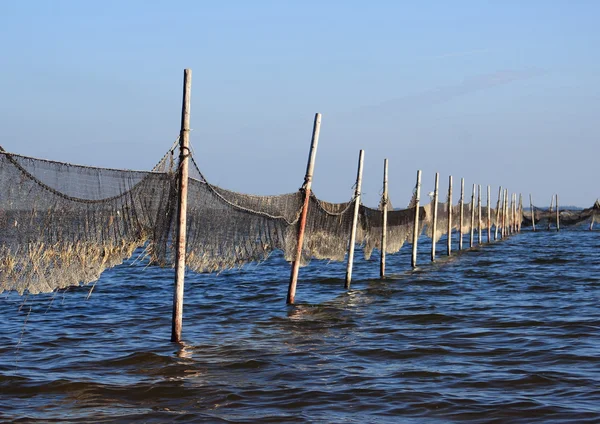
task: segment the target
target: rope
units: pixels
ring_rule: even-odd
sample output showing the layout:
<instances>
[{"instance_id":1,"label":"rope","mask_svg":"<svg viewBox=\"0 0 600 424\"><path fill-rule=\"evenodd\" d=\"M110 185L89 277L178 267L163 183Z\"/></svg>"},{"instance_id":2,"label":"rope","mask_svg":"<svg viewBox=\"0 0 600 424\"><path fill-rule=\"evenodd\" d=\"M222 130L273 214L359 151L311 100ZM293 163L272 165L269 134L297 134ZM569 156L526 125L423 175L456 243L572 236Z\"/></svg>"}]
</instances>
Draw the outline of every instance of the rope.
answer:
<instances>
[{"instance_id":1,"label":"rope","mask_svg":"<svg viewBox=\"0 0 600 424\"><path fill-rule=\"evenodd\" d=\"M271 219L275 219L282 220L289 225L293 225L298 222L302 212L302 205L298 210L293 221L289 221L286 217L273 215L267 213L262 211L258 211L238 205L225 198L224 196L215 189L216 186L211 185L206 179L200 170L193 156L190 155L190 158L196 169L202 179L203 180L199 182L206 184L206 185L212 193L224 202L235 209L243 211L249 213L266 217Z\"/></svg>"}]
</instances>

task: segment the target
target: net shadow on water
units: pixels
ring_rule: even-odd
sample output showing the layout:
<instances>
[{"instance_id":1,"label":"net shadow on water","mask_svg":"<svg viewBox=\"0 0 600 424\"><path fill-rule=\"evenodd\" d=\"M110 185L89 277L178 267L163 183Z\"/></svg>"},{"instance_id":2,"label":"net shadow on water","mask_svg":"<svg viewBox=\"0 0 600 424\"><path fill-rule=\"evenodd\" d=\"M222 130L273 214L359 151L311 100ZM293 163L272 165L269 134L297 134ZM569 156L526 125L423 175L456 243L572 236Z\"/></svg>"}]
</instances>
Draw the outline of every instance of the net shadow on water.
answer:
<instances>
[{"instance_id":1,"label":"net shadow on water","mask_svg":"<svg viewBox=\"0 0 600 424\"><path fill-rule=\"evenodd\" d=\"M188 274L186 281L183 345L170 344L173 271L131 261L104 272L88 299L89 287L72 288L61 292L24 298L4 292L0 301L0 420L51 422L426 422L537 422L600 423L600 310L600 262L595 255L600 244L598 233L574 229L558 232L524 232L500 242L469 249L446 259L444 237L439 241L438 260L430 264L428 241L419 244L419 269L410 270L410 245L387 257L388 278L379 279L377 250L368 262L357 251L351 290L344 291L344 263L314 260L301 270L295 307L284 304L290 268L278 251L265 262L215 274Z\"/></svg>"}]
</instances>

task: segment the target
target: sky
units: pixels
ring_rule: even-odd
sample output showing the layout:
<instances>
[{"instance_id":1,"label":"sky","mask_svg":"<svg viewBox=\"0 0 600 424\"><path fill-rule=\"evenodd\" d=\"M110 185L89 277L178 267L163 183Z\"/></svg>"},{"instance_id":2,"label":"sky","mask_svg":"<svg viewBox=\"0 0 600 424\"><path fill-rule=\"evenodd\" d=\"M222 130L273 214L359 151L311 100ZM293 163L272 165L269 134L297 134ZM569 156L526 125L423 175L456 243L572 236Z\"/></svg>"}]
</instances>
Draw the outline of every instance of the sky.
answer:
<instances>
[{"instance_id":1,"label":"sky","mask_svg":"<svg viewBox=\"0 0 600 424\"><path fill-rule=\"evenodd\" d=\"M557 192L563 205L590 206L600 194L594 175L600 151L600 31L597 27L600 2L579 0L427 1L279 0L168 1L144 0L60 1L0 0L0 145L12 153L95 166L150 170L179 135L183 69L192 68L191 142L195 159L209 182L228 189L252 194L278 194L296 191L303 183L315 112L323 113L313 186L317 197L337 203L351 199L359 150L364 148L363 204L377 206L382 190L383 159L389 158L389 193L393 207L405 207L409 202L419 168L423 173L423 195L433 190L435 173L440 172L440 191L446 193L449 174L454 178L454 202L458 200L458 181L464 177L469 197L471 184L491 185L493 205L499 185L524 196L526 206L530 192L538 206L549 205L551 196Z\"/></svg>"}]
</instances>

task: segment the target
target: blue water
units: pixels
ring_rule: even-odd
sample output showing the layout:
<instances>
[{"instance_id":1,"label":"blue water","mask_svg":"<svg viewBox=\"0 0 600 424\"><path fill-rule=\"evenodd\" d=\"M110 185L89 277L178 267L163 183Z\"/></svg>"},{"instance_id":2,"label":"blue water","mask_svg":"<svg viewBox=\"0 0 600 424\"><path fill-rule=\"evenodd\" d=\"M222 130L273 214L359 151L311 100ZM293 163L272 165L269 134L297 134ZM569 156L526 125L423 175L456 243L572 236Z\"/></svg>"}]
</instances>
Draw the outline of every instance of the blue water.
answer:
<instances>
[{"instance_id":1,"label":"blue water","mask_svg":"<svg viewBox=\"0 0 600 424\"><path fill-rule=\"evenodd\" d=\"M420 243L418 269L410 270L410 246L405 246L399 254L388 256L388 278L380 280L377 254L367 263L358 252L351 291L344 291L345 264L315 261L301 270L295 306L285 305L290 266L277 254L266 262L215 275L187 274L182 345L170 343L173 273L135 260L105 272L90 294L90 286L47 295L20 297L13 293L0 295L0 421L45 422L270 422L425 423L600 423L600 233L580 230L525 232L446 257L444 239L439 244L438 261L430 263L427 242Z\"/></svg>"}]
</instances>

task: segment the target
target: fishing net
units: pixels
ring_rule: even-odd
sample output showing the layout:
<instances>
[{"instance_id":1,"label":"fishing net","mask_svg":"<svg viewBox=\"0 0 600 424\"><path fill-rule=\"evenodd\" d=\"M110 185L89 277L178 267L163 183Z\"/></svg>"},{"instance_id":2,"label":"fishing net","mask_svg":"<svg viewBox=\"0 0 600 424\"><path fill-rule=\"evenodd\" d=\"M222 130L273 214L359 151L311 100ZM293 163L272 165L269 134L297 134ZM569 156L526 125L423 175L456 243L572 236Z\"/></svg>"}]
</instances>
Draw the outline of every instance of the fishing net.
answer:
<instances>
[{"instance_id":1,"label":"fishing net","mask_svg":"<svg viewBox=\"0 0 600 424\"><path fill-rule=\"evenodd\" d=\"M166 167L167 157L158 165L155 172L141 172L79 166L11 154L0 150L0 266L0 291L15 290L21 294L27 291L33 294L95 281L103 270L118 264L132 255L135 249L147 243L147 251L153 262L164 263L167 249L167 235L173 206L175 180L172 173L157 171Z\"/></svg>"},{"instance_id":2,"label":"fishing net","mask_svg":"<svg viewBox=\"0 0 600 424\"><path fill-rule=\"evenodd\" d=\"M416 213L414 206L407 209L387 211L386 253L392 254L398 252L407 241L412 243L414 231L414 221ZM369 260L374 249L381 250L381 245L383 229L383 211L374 209L361 205L360 213L360 217L357 235L357 241L363 244L363 248L365 259ZM418 235L421 234L425 225L426 215L425 207L419 207L419 230Z\"/></svg>"},{"instance_id":3,"label":"fishing net","mask_svg":"<svg viewBox=\"0 0 600 424\"><path fill-rule=\"evenodd\" d=\"M273 250L282 250L286 261L294 261L297 249L298 229L305 194L304 190L288 194L269 196L261 196L238 193L212 185L205 179L194 160L194 178L190 179L188 195L187 260L188 267L197 272L210 272L239 267L249 262L265 260ZM307 265L311 258L343 261L347 250L352 224L354 202L332 203L321 201L311 193L306 224L302 253L299 263L301 267Z\"/></svg>"}]
</instances>

